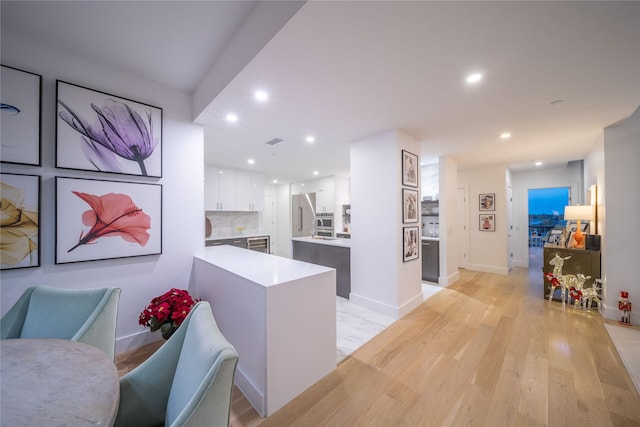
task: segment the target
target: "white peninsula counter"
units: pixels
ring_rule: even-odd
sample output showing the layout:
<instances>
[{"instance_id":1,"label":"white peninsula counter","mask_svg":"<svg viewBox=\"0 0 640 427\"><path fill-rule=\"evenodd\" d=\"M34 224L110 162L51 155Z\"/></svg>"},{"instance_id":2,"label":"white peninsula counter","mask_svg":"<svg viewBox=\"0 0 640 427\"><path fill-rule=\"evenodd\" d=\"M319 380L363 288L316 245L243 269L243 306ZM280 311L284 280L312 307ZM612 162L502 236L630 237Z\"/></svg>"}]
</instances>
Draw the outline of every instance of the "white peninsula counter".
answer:
<instances>
[{"instance_id":1,"label":"white peninsula counter","mask_svg":"<svg viewBox=\"0 0 640 427\"><path fill-rule=\"evenodd\" d=\"M334 269L277 256L225 245L205 248L204 255L195 257L193 296L210 302L217 325L223 334L238 352L239 360L234 382L262 417L269 416L316 382L336 368L336 273Z\"/></svg>"}]
</instances>

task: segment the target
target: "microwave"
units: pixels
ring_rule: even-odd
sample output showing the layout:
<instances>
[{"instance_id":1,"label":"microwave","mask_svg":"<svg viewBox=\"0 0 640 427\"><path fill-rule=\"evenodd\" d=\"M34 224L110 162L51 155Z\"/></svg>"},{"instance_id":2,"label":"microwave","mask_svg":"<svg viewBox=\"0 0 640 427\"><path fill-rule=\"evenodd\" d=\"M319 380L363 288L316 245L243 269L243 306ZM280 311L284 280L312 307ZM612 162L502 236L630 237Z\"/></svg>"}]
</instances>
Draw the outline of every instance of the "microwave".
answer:
<instances>
[{"instance_id":1,"label":"microwave","mask_svg":"<svg viewBox=\"0 0 640 427\"><path fill-rule=\"evenodd\" d=\"M329 231L333 232L334 228L334 217L333 213L316 213L315 224L316 231Z\"/></svg>"}]
</instances>

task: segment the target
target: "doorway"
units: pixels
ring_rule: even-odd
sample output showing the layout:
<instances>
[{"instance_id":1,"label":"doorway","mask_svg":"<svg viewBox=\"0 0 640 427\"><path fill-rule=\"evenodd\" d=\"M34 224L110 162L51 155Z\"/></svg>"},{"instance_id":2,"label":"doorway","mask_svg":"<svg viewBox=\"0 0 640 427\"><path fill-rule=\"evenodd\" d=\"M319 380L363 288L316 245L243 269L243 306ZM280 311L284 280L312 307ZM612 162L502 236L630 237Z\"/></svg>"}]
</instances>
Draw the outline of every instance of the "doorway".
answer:
<instances>
[{"instance_id":1,"label":"doorway","mask_svg":"<svg viewBox=\"0 0 640 427\"><path fill-rule=\"evenodd\" d=\"M570 187L552 187L546 188L528 189L528 236L529 258L529 268L541 268L543 260L543 247L547 237L552 229L557 228L561 228L565 226L564 215L564 207L570 204Z\"/></svg>"}]
</instances>

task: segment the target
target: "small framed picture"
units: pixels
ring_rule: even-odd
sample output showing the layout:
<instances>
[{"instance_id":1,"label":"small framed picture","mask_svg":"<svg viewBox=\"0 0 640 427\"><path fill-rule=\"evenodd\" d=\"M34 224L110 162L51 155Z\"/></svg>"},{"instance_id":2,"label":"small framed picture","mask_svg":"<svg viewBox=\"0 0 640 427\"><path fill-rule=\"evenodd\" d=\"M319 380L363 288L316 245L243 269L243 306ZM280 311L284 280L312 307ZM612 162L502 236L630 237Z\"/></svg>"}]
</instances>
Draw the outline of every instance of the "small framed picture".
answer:
<instances>
[{"instance_id":1,"label":"small framed picture","mask_svg":"<svg viewBox=\"0 0 640 427\"><path fill-rule=\"evenodd\" d=\"M413 187L418 187L418 171L419 167L418 162L418 156L402 149L402 185Z\"/></svg>"},{"instance_id":2,"label":"small framed picture","mask_svg":"<svg viewBox=\"0 0 640 427\"><path fill-rule=\"evenodd\" d=\"M413 223L418 222L418 191L409 189L403 189L402 193L403 195L403 223Z\"/></svg>"},{"instance_id":3,"label":"small framed picture","mask_svg":"<svg viewBox=\"0 0 640 427\"><path fill-rule=\"evenodd\" d=\"M480 231L495 231L495 215L493 214L480 214L479 217L479 227Z\"/></svg>"},{"instance_id":4,"label":"small framed picture","mask_svg":"<svg viewBox=\"0 0 640 427\"><path fill-rule=\"evenodd\" d=\"M494 211L495 209L495 193L487 193L483 194L479 194L479 210L482 211Z\"/></svg>"},{"instance_id":5,"label":"small framed picture","mask_svg":"<svg viewBox=\"0 0 640 427\"><path fill-rule=\"evenodd\" d=\"M419 228L416 226L409 227L403 227L403 261L405 262L413 260L419 258L419 245L420 247Z\"/></svg>"},{"instance_id":6,"label":"small framed picture","mask_svg":"<svg viewBox=\"0 0 640 427\"><path fill-rule=\"evenodd\" d=\"M563 229L552 229L549 233L547 240L544 247L564 247L565 243L565 233Z\"/></svg>"}]
</instances>

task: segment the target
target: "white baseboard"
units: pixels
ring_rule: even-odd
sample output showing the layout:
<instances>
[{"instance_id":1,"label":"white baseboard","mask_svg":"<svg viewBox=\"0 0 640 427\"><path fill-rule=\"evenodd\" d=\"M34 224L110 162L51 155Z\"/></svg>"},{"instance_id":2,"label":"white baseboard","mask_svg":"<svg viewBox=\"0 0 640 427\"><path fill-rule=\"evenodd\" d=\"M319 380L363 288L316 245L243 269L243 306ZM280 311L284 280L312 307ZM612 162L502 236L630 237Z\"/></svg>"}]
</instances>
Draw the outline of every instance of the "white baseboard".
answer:
<instances>
[{"instance_id":1,"label":"white baseboard","mask_svg":"<svg viewBox=\"0 0 640 427\"><path fill-rule=\"evenodd\" d=\"M382 302L365 297L350 292L349 300L354 303L370 309L393 318L398 319L407 314L423 302L423 296L421 292L400 306L396 307Z\"/></svg>"},{"instance_id":2,"label":"white baseboard","mask_svg":"<svg viewBox=\"0 0 640 427\"><path fill-rule=\"evenodd\" d=\"M124 337L118 338L116 341L116 354L118 354L138 348L142 346L156 342L163 339L159 331L153 332L153 333L148 330L141 332Z\"/></svg>"},{"instance_id":3,"label":"white baseboard","mask_svg":"<svg viewBox=\"0 0 640 427\"><path fill-rule=\"evenodd\" d=\"M510 274L509 273L509 269L505 267L498 267L485 265L471 264L469 266L469 270L476 271L506 275Z\"/></svg>"},{"instance_id":4,"label":"white baseboard","mask_svg":"<svg viewBox=\"0 0 640 427\"><path fill-rule=\"evenodd\" d=\"M267 417L267 404L265 394L258 389L244 373L240 367L237 367L235 376L234 383L251 404L261 417Z\"/></svg>"}]
</instances>

